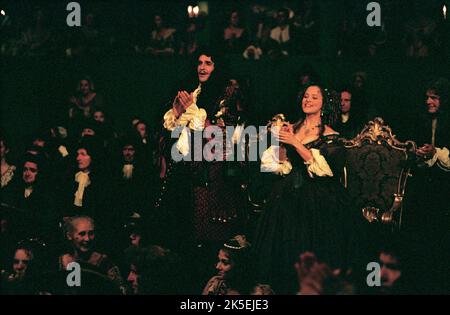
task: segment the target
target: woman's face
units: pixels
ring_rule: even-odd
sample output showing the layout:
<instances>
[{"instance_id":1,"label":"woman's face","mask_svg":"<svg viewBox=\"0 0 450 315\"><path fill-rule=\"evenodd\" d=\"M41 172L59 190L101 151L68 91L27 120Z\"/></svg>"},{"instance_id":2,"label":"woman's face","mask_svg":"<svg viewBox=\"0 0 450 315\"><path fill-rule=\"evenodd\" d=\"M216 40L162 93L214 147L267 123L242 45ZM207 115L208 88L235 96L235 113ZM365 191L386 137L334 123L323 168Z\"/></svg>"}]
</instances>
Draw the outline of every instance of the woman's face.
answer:
<instances>
[{"instance_id":1,"label":"woman's face","mask_svg":"<svg viewBox=\"0 0 450 315\"><path fill-rule=\"evenodd\" d=\"M86 149L85 149L82 148L77 150L77 161L79 170L83 171L89 169L90 166L92 161L91 157L88 153Z\"/></svg>"},{"instance_id":2,"label":"woman's face","mask_svg":"<svg viewBox=\"0 0 450 315\"><path fill-rule=\"evenodd\" d=\"M238 27L239 21L239 16L237 12L232 12L231 16L230 17L230 21L231 25L236 27L237 25Z\"/></svg>"},{"instance_id":3,"label":"woman's face","mask_svg":"<svg viewBox=\"0 0 450 315\"><path fill-rule=\"evenodd\" d=\"M226 252L222 250L220 250L218 256L218 261L216 265L216 269L218 270L218 275L223 278L225 278L228 272L232 269L233 265L231 260Z\"/></svg>"},{"instance_id":4,"label":"woman's face","mask_svg":"<svg viewBox=\"0 0 450 315\"><path fill-rule=\"evenodd\" d=\"M302 102L302 109L304 113L308 115L320 113L323 103L323 97L320 88L317 86L312 86L308 87L303 97Z\"/></svg>"},{"instance_id":5,"label":"woman's face","mask_svg":"<svg viewBox=\"0 0 450 315\"><path fill-rule=\"evenodd\" d=\"M87 95L90 91L90 83L86 80L81 80L80 83L80 90L83 95Z\"/></svg>"},{"instance_id":6,"label":"woman's face","mask_svg":"<svg viewBox=\"0 0 450 315\"><path fill-rule=\"evenodd\" d=\"M207 81L210 77L215 68L214 62L212 61L212 57L204 55L201 55L198 60L198 66L197 68L198 76L200 83L203 83Z\"/></svg>"}]
</instances>

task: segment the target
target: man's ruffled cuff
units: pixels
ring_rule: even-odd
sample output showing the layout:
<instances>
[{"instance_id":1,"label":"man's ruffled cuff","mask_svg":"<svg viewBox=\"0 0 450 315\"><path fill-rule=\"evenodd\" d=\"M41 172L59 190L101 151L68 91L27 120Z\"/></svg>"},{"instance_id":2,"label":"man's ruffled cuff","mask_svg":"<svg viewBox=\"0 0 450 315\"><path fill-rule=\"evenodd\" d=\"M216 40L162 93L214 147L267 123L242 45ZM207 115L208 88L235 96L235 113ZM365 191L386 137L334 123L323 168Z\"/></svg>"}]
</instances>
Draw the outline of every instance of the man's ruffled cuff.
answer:
<instances>
[{"instance_id":1,"label":"man's ruffled cuff","mask_svg":"<svg viewBox=\"0 0 450 315\"><path fill-rule=\"evenodd\" d=\"M164 128L170 131L173 131L177 126L177 119L173 111L173 109L170 109L170 110L166 112L163 119L164 119L164 125L163 123Z\"/></svg>"},{"instance_id":2,"label":"man's ruffled cuff","mask_svg":"<svg viewBox=\"0 0 450 315\"><path fill-rule=\"evenodd\" d=\"M178 122L180 126L184 126L188 125L191 130L200 131L204 129L207 116L207 115L206 111L202 108L198 108L196 104L193 104L187 108L186 112L183 113L180 117L178 121Z\"/></svg>"}]
</instances>

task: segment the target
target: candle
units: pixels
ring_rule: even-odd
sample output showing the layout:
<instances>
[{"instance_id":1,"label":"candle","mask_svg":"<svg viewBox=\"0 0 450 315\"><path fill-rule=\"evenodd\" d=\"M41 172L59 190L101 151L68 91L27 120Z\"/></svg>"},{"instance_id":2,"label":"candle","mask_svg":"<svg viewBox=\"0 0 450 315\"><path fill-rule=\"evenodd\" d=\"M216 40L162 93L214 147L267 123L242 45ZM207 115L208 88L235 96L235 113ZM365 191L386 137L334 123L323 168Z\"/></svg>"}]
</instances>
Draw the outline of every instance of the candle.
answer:
<instances>
[{"instance_id":1,"label":"candle","mask_svg":"<svg viewBox=\"0 0 450 315\"><path fill-rule=\"evenodd\" d=\"M447 8L445 4L442 9L443 13L444 19L446 19Z\"/></svg>"}]
</instances>

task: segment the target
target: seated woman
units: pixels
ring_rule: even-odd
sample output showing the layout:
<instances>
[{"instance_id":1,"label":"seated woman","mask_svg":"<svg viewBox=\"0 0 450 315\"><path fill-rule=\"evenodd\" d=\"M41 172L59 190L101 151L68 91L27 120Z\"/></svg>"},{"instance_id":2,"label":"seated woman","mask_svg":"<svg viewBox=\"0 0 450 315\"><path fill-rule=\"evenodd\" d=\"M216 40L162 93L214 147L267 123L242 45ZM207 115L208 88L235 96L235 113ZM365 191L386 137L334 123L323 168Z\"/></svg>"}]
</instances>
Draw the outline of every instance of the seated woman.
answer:
<instances>
[{"instance_id":1,"label":"seated woman","mask_svg":"<svg viewBox=\"0 0 450 315\"><path fill-rule=\"evenodd\" d=\"M261 160L261 171L279 174L280 178L275 182L267 205L260 219L255 234L254 243L259 281L271 284L275 292L283 294L296 293L294 262L298 254L307 251L314 251L321 260L334 267L345 265L347 256L346 249L348 226L351 221L347 218L351 212L349 201L339 178L344 166L345 150L337 141L337 133L328 124L335 122L338 113L336 104L322 87L314 85L308 87L301 96L302 116L296 124L282 127L278 133L278 137L282 145L269 147L264 153Z\"/></svg>"},{"instance_id":2,"label":"seated woman","mask_svg":"<svg viewBox=\"0 0 450 315\"><path fill-rule=\"evenodd\" d=\"M151 32L151 41L149 46L145 50L149 55L156 56L170 56L174 54L175 50L175 36L176 31L175 29L166 27L165 22L161 14L156 14L154 18L155 29Z\"/></svg>"},{"instance_id":3,"label":"seated woman","mask_svg":"<svg viewBox=\"0 0 450 315\"><path fill-rule=\"evenodd\" d=\"M218 274L210 279L203 290L202 295L233 295L250 294L254 286L254 283L251 270L250 261L250 246L244 235L238 235L224 243L218 254L218 260L216 267ZM260 294L262 290L258 290L258 294Z\"/></svg>"},{"instance_id":4,"label":"seated woman","mask_svg":"<svg viewBox=\"0 0 450 315\"><path fill-rule=\"evenodd\" d=\"M69 99L70 107L68 112L68 116L71 123L69 127L70 131L74 133L78 133L78 124L79 124L86 120L91 119L94 113L94 109L102 108L103 104L103 100L102 96L95 91L94 83L90 77L86 76L79 80L76 93Z\"/></svg>"},{"instance_id":5,"label":"seated woman","mask_svg":"<svg viewBox=\"0 0 450 315\"><path fill-rule=\"evenodd\" d=\"M54 275L51 267L45 264L48 257L46 244L39 239L26 239L21 241L16 245L12 262L12 269L7 271L2 271L0 282L2 282L2 294L13 295L27 295L48 294L53 288L54 281L48 279Z\"/></svg>"},{"instance_id":6,"label":"seated woman","mask_svg":"<svg viewBox=\"0 0 450 315\"><path fill-rule=\"evenodd\" d=\"M248 45L248 38L247 33L243 27L241 27L240 19L238 11L234 10L230 13L230 18L228 27L224 29L224 33L223 37L225 49L226 52L231 53L241 54Z\"/></svg>"}]
</instances>

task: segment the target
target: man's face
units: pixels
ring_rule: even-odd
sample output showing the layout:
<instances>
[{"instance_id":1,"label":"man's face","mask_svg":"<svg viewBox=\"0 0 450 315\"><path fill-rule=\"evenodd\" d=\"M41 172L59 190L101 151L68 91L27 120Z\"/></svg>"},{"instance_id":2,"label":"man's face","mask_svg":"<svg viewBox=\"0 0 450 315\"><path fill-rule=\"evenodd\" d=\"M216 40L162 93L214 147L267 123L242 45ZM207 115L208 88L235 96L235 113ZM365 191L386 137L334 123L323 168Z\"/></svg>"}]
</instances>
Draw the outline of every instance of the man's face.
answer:
<instances>
[{"instance_id":1,"label":"man's face","mask_svg":"<svg viewBox=\"0 0 450 315\"><path fill-rule=\"evenodd\" d=\"M357 76L354 81L354 86L359 89L363 87L364 83L364 81L362 77L358 76Z\"/></svg>"},{"instance_id":2,"label":"man's face","mask_svg":"<svg viewBox=\"0 0 450 315\"><path fill-rule=\"evenodd\" d=\"M130 237L131 245L138 247L140 246L140 244L141 238L142 238L140 234L136 233L131 233Z\"/></svg>"},{"instance_id":3,"label":"man's face","mask_svg":"<svg viewBox=\"0 0 450 315\"><path fill-rule=\"evenodd\" d=\"M125 145L123 148L123 157L125 162L132 162L134 161L135 153L135 149L133 145Z\"/></svg>"},{"instance_id":4,"label":"man's face","mask_svg":"<svg viewBox=\"0 0 450 315\"><path fill-rule=\"evenodd\" d=\"M38 168L36 163L32 162L25 162L23 170L23 180L25 184L30 185L34 183L35 183L37 174L38 174Z\"/></svg>"},{"instance_id":5,"label":"man's face","mask_svg":"<svg viewBox=\"0 0 450 315\"><path fill-rule=\"evenodd\" d=\"M130 288L131 286L132 294L136 295L137 293L138 295L138 291L139 283L138 285L139 276L137 272L137 270L134 264L131 264L130 269L130 271L127 278L127 283L128 281Z\"/></svg>"},{"instance_id":6,"label":"man's face","mask_svg":"<svg viewBox=\"0 0 450 315\"><path fill-rule=\"evenodd\" d=\"M86 80L81 80L80 83L80 90L83 95L87 95L90 91L90 85L88 81Z\"/></svg>"},{"instance_id":7,"label":"man's face","mask_svg":"<svg viewBox=\"0 0 450 315\"><path fill-rule=\"evenodd\" d=\"M162 27L162 20L161 16L157 15L154 18L154 22L157 29L158 27L158 29Z\"/></svg>"},{"instance_id":8,"label":"man's face","mask_svg":"<svg viewBox=\"0 0 450 315\"><path fill-rule=\"evenodd\" d=\"M142 139L143 138L147 135L146 129L146 125L143 123L138 123L136 127L136 128L138 132Z\"/></svg>"},{"instance_id":9,"label":"man's face","mask_svg":"<svg viewBox=\"0 0 450 315\"><path fill-rule=\"evenodd\" d=\"M95 135L95 131L91 128L84 128L82 131L81 135L82 137L87 136L93 136Z\"/></svg>"},{"instance_id":10,"label":"man's face","mask_svg":"<svg viewBox=\"0 0 450 315\"><path fill-rule=\"evenodd\" d=\"M206 82L210 77L215 68L214 61L213 63L212 58L205 55L201 55L198 60L198 65L197 70L198 74L199 82L202 83Z\"/></svg>"},{"instance_id":11,"label":"man's face","mask_svg":"<svg viewBox=\"0 0 450 315\"><path fill-rule=\"evenodd\" d=\"M45 140L44 140L40 138L36 138L33 142L32 144L35 146L43 148L45 147Z\"/></svg>"},{"instance_id":12,"label":"man's face","mask_svg":"<svg viewBox=\"0 0 450 315\"><path fill-rule=\"evenodd\" d=\"M381 280L381 284L383 288L388 288L392 287L395 283L401 276L401 272L400 265L398 259L390 255L385 253L381 253L379 258L381 267L380 274Z\"/></svg>"},{"instance_id":13,"label":"man's face","mask_svg":"<svg viewBox=\"0 0 450 315\"><path fill-rule=\"evenodd\" d=\"M77 161L79 170L83 171L88 169L90 166L92 161L91 157L88 153L86 149L85 149L82 148L77 150Z\"/></svg>"},{"instance_id":14,"label":"man's face","mask_svg":"<svg viewBox=\"0 0 450 315\"><path fill-rule=\"evenodd\" d=\"M105 120L104 113L100 111L96 111L93 116L95 121L99 122L100 123L104 123Z\"/></svg>"},{"instance_id":15,"label":"man's face","mask_svg":"<svg viewBox=\"0 0 450 315\"><path fill-rule=\"evenodd\" d=\"M345 114L349 112L351 108L351 102L352 96L349 92L345 91L341 93L341 103L340 110L341 108L341 113Z\"/></svg>"},{"instance_id":16,"label":"man's face","mask_svg":"<svg viewBox=\"0 0 450 315\"><path fill-rule=\"evenodd\" d=\"M24 249L19 249L15 252L13 264L13 269L16 275L20 278L24 276L27 269L29 263L32 258Z\"/></svg>"},{"instance_id":17,"label":"man's face","mask_svg":"<svg viewBox=\"0 0 450 315\"><path fill-rule=\"evenodd\" d=\"M225 278L227 273L232 269L233 265L230 259L228 254L225 251L221 250L220 249L218 256L218 261L216 265L216 269L218 270L218 275L223 278Z\"/></svg>"},{"instance_id":18,"label":"man's face","mask_svg":"<svg viewBox=\"0 0 450 315\"><path fill-rule=\"evenodd\" d=\"M426 102L428 110L428 113L433 114L434 114L438 113L440 106L440 96L436 94L436 92L432 90L428 90L426 93Z\"/></svg>"},{"instance_id":19,"label":"man's face","mask_svg":"<svg viewBox=\"0 0 450 315\"><path fill-rule=\"evenodd\" d=\"M287 17L288 18L286 13L284 12L278 12L277 14L277 18L278 24L279 26L283 26L286 25L287 21Z\"/></svg>"},{"instance_id":20,"label":"man's face","mask_svg":"<svg viewBox=\"0 0 450 315\"><path fill-rule=\"evenodd\" d=\"M95 238L95 233L93 224L88 220L84 219L80 219L74 222L74 231L67 234L67 238L71 241L75 249L81 252L86 252L90 251L93 245L93 242Z\"/></svg>"}]
</instances>

